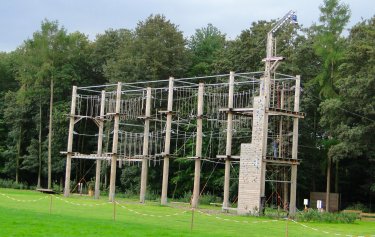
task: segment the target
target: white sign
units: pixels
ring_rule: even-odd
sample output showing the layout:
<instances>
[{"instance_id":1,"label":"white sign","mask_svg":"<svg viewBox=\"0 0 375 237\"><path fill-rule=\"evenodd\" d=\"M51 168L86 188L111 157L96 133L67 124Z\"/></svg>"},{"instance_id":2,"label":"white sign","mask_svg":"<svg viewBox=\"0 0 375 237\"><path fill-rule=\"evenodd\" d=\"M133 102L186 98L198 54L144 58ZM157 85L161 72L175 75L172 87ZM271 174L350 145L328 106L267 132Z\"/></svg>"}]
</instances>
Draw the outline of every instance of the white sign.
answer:
<instances>
[{"instance_id":1,"label":"white sign","mask_svg":"<svg viewBox=\"0 0 375 237\"><path fill-rule=\"evenodd\" d=\"M308 199L304 199L304 205L308 205Z\"/></svg>"},{"instance_id":2,"label":"white sign","mask_svg":"<svg viewBox=\"0 0 375 237\"><path fill-rule=\"evenodd\" d=\"M320 209L322 208L322 201L321 200L317 200L317 208Z\"/></svg>"}]
</instances>

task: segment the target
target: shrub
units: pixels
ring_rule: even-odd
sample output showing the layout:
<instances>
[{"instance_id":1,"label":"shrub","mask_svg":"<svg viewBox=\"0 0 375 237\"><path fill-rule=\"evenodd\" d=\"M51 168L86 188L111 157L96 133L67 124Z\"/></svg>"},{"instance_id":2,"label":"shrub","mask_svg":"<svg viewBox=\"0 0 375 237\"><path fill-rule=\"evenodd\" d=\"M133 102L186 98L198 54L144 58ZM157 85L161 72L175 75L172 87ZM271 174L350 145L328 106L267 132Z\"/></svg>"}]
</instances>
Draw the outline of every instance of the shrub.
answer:
<instances>
[{"instance_id":1,"label":"shrub","mask_svg":"<svg viewBox=\"0 0 375 237\"><path fill-rule=\"evenodd\" d=\"M28 189L28 187L27 183L16 183L14 180L0 179L0 187L3 188L21 189Z\"/></svg>"},{"instance_id":2,"label":"shrub","mask_svg":"<svg viewBox=\"0 0 375 237\"><path fill-rule=\"evenodd\" d=\"M341 213L320 212L319 211L312 209L308 209L308 211L304 212L298 212L296 216L296 220L301 221L309 222L310 221L322 222L331 223L353 223L356 219L356 215L352 213L347 213L339 212Z\"/></svg>"},{"instance_id":3,"label":"shrub","mask_svg":"<svg viewBox=\"0 0 375 237\"><path fill-rule=\"evenodd\" d=\"M369 208L367 208L364 204L360 203L356 203L354 204L353 204L347 207L346 209L349 210L358 210L364 212L368 212L370 211Z\"/></svg>"},{"instance_id":4,"label":"shrub","mask_svg":"<svg viewBox=\"0 0 375 237\"><path fill-rule=\"evenodd\" d=\"M222 199L221 198L216 196L209 193L202 195L199 200L200 204L204 204L209 205L211 203L221 203L222 201Z\"/></svg>"},{"instance_id":5,"label":"shrub","mask_svg":"<svg viewBox=\"0 0 375 237\"><path fill-rule=\"evenodd\" d=\"M275 218L286 217L288 213L286 213L288 212L282 209L283 208L277 209L279 208L274 208L266 207L265 210L265 216L272 218Z\"/></svg>"}]
</instances>

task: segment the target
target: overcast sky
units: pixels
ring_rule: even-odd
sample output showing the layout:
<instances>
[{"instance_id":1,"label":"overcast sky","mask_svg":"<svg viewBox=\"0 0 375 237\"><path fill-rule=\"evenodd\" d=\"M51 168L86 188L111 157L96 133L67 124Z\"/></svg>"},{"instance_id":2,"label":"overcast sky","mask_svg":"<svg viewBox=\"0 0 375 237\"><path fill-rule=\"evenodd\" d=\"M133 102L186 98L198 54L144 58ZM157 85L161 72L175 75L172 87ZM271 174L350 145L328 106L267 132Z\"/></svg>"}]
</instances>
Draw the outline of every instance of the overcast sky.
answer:
<instances>
[{"instance_id":1,"label":"overcast sky","mask_svg":"<svg viewBox=\"0 0 375 237\"><path fill-rule=\"evenodd\" d=\"M92 40L99 34L110 28L116 29L121 28L134 29L138 21L146 19L150 14L162 14L173 23L177 25L186 37L194 34L195 30L211 23L232 39L236 38L243 30L249 28L252 21L267 20L279 18L286 14L289 10L296 10L299 23L308 26L318 21L319 13L319 6L324 0L2 0L0 6L0 51L11 51L22 44L24 40L32 37L32 33L40 29L42 19L56 20L70 32L79 31L87 35ZM352 13L349 27L363 19L370 19L375 13L375 0L341 0L349 5Z\"/></svg>"}]
</instances>

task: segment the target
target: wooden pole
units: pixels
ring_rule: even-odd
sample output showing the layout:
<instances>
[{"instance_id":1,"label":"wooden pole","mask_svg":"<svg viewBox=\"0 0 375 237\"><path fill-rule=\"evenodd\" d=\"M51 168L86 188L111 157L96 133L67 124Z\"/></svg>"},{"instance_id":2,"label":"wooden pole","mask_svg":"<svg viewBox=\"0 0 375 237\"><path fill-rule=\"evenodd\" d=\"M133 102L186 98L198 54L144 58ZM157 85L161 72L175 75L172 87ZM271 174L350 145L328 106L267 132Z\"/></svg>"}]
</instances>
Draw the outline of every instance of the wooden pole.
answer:
<instances>
[{"instance_id":1,"label":"wooden pole","mask_svg":"<svg viewBox=\"0 0 375 237\"><path fill-rule=\"evenodd\" d=\"M77 88L76 86L73 86L72 95L71 108L70 115L70 119L68 137L67 152L66 169L65 182L64 197L68 197L70 193L70 185L71 165L72 148L73 142L73 135L75 120L75 110L76 106Z\"/></svg>"},{"instance_id":2,"label":"wooden pole","mask_svg":"<svg viewBox=\"0 0 375 237\"><path fill-rule=\"evenodd\" d=\"M49 214L53 213L52 212L52 199L53 195L50 195L50 201Z\"/></svg>"},{"instance_id":3,"label":"wooden pole","mask_svg":"<svg viewBox=\"0 0 375 237\"><path fill-rule=\"evenodd\" d=\"M49 126L48 145L48 183L47 188L50 189L51 189L51 185L52 181L51 173L52 167L51 168L52 159L51 155L52 151L52 132L53 114L53 95L54 85L53 78L51 79L50 88L50 105L49 122Z\"/></svg>"},{"instance_id":4,"label":"wooden pole","mask_svg":"<svg viewBox=\"0 0 375 237\"><path fill-rule=\"evenodd\" d=\"M191 230L190 228L191 232L193 231L194 221L194 208L192 208L192 212L191 221Z\"/></svg>"},{"instance_id":5,"label":"wooden pole","mask_svg":"<svg viewBox=\"0 0 375 237\"><path fill-rule=\"evenodd\" d=\"M147 187L148 164L149 141L149 129L150 125L151 107L151 88L147 86L146 102L145 111L145 115L143 143L143 157L142 162L141 181L140 198L140 202L143 203L145 202L146 191Z\"/></svg>"},{"instance_id":6,"label":"wooden pole","mask_svg":"<svg viewBox=\"0 0 375 237\"><path fill-rule=\"evenodd\" d=\"M204 83L199 83L198 96L197 120L197 129L196 146L195 167L194 184L193 195L192 204L192 208L197 208L198 206L200 191L200 181L201 169L202 147L202 141L203 131L202 133L203 125L203 119L202 121L203 113L203 109L204 87Z\"/></svg>"},{"instance_id":7,"label":"wooden pole","mask_svg":"<svg viewBox=\"0 0 375 237\"><path fill-rule=\"evenodd\" d=\"M120 116L120 112L121 92L121 86L123 85L119 81L117 86L116 101L115 113L114 122L114 128L113 139L112 150L111 165L110 184L109 197L109 201L114 202L115 198L115 190L116 176L117 160L118 154L117 156L118 140L119 124Z\"/></svg>"},{"instance_id":8,"label":"wooden pole","mask_svg":"<svg viewBox=\"0 0 375 237\"><path fill-rule=\"evenodd\" d=\"M287 217L286 221L286 225L285 236L288 237L288 220L289 220Z\"/></svg>"},{"instance_id":9,"label":"wooden pole","mask_svg":"<svg viewBox=\"0 0 375 237\"><path fill-rule=\"evenodd\" d=\"M296 212L296 199L297 177L297 166L298 165L294 164L291 167L291 181L290 194L290 198L289 215L294 216ZM292 159L297 159L298 157L298 131L299 119L294 117L293 122L293 130L292 151ZM295 89L294 108L294 112L299 112L299 108L300 88L300 76L298 75L296 76Z\"/></svg>"},{"instance_id":10,"label":"wooden pole","mask_svg":"<svg viewBox=\"0 0 375 237\"><path fill-rule=\"evenodd\" d=\"M163 169L162 191L161 200L161 205L166 205L167 203L168 184L169 168L170 145L171 131L172 114L173 102L173 83L174 78L170 76L169 81L168 102L167 110L166 127L165 142L163 158L164 158Z\"/></svg>"},{"instance_id":11,"label":"wooden pole","mask_svg":"<svg viewBox=\"0 0 375 237\"><path fill-rule=\"evenodd\" d=\"M228 102L227 124L226 150L225 170L224 184L223 207L224 208L228 208L229 206L229 197L230 177L230 168L231 164L230 159L232 146L233 124L233 115L232 111L233 107L234 83L234 72L230 71L229 81Z\"/></svg>"},{"instance_id":12,"label":"wooden pole","mask_svg":"<svg viewBox=\"0 0 375 237\"><path fill-rule=\"evenodd\" d=\"M330 198L331 182L331 165L332 163L330 158L328 156L327 161L327 171L326 188L326 193L325 208L326 212L329 212L330 206L330 201L329 203Z\"/></svg>"},{"instance_id":13,"label":"wooden pole","mask_svg":"<svg viewBox=\"0 0 375 237\"><path fill-rule=\"evenodd\" d=\"M116 221L116 202L114 198L113 199L113 220Z\"/></svg>"},{"instance_id":14,"label":"wooden pole","mask_svg":"<svg viewBox=\"0 0 375 237\"><path fill-rule=\"evenodd\" d=\"M268 129L268 112L267 112L264 113L263 126L263 133L262 152L262 157L266 157L267 153L267 147ZM266 166L266 162L262 161L261 172L261 197L265 198L265 186ZM268 102L266 102L265 107L265 112L269 107L269 106Z\"/></svg>"},{"instance_id":15,"label":"wooden pole","mask_svg":"<svg viewBox=\"0 0 375 237\"><path fill-rule=\"evenodd\" d=\"M98 135L98 139L97 154L99 157L102 156L102 147L103 139L104 119L105 99L105 93L104 89L101 93L100 115L100 117L98 121L99 131ZM99 199L100 195L100 182L101 164L101 160L98 158L96 161L96 168L95 187L95 199Z\"/></svg>"}]
</instances>

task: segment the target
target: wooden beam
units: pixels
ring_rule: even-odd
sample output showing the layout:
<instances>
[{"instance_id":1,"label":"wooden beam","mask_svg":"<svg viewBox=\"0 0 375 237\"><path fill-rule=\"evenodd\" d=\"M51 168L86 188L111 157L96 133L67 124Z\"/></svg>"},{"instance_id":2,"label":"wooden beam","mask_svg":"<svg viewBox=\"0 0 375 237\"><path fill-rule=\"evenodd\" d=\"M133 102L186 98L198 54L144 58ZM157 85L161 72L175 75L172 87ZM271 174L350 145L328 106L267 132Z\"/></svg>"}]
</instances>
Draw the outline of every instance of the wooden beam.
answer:
<instances>
[{"instance_id":1,"label":"wooden beam","mask_svg":"<svg viewBox=\"0 0 375 237\"><path fill-rule=\"evenodd\" d=\"M223 208L225 208L229 207L229 198L230 176L230 165L231 167L230 157L232 153L232 146L233 124L233 114L232 109L233 111L234 81L234 72L231 71L230 73L228 86L229 84L228 93L228 102L227 123L226 145L225 173L224 176L224 183L223 204Z\"/></svg>"},{"instance_id":2,"label":"wooden beam","mask_svg":"<svg viewBox=\"0 0 375 237\"><path fill-rule=\"evenodd\" d=\"M148 157L149 147L149 129L150 125L151 107L151 88L147 86L146 100L145 113L144 122L144 126L143 147L143 151L142 153L144 157L143 156L142 163L141 179L140 198L140 202L143 203L145 202L146 191L147 187L148 162L147 155Z\"/></svg>"},{"instance_id":3,"label":"wooden beam","mask_svg":"<svg viewBox=\"0 0 375 237\"><path fill-rule=\"evenodd\" d=\"M114 202L115 198L115 188L116 178L117 158L118 138L119 127L120 113L121 92L121 90L122 85L121 82L118 82L117 87L116 99L116 103L114 119L114 125L113 140L112 149L111 168L110 179L109 200L110 202Z\"/></svg>"},{"instance_id":4,"label":"wooden beam","mask_svg":"<svg viewBox=\"0 0 375 237\"><path fill-rule=\"evenodd\" d=\"M297 166L295 163L291 168L291 179L290 196L289 215L294 216L296 212L296 199L297 177ZM297 160L298 156L298 131L299 119L300 118L296 117L293 120L293 130L292 151L292 159L293 159ZM300 76L298 75L296 76L295 85L295 90L294 107L294 111L298 113L299 111L300 89Z\"/></svg>"},{"instance_id":5,"label":"wooden beam","mask_svg":"<svg viewBox=\"0 0 375 237\"><path fill-rule=\"evenodd\" d=\"M203 109L204 87L204 83L199 83L198 95L197 112L197 126L196 147L196 152L195 167L194 182L193 195L192 204L192 208L194 208L198 207L199 198L200 192L200 183L201 167L202 147L202 143L203 131L202 133L203 126L203 122L202 117L203 113Z\"/></svg>"},{"instance_id":6,"label":"wooden beam","mask_svg":"<svg viewBox=\"0 0 375 237\"><path fill-rule=\"evenodd\" d=\"M73 140L73 136L75 117L74 119L76 104L77 90L77 86L73 86L72 95L71 105L70 118L69 128L68 135L67 154L66 167L65 183L64 196L68 197L70 193L70 184L71 166L72 150Z\"/></svg>"},{"instance_id":7,"label":"wooden beam","mask_svg":"<svg viewBox=\"0 0 375 237\"><path fill-rule=\"evenodd\" d=\"M97 153L99 157L100 156L102 155L103 132L104 126L104 120L102 119L96 119L99 130L98 135ZM98 159L96 161L96 167L95 186L95 199L99 199L100 195L100 183L101 165L101 161L102 160ZM104 114L105 104L105 93L104 89L101 93L100 110L100 116L101 118Z\"/></svg>"},{"instance_id":8,"label":"wooden beam","mask_svg":"<svg viewBox=\"0 0 375 237\"><path fill-rule=\"evenodd\" d=\"M172 119L173 99L173 90L174 78L170 76L169 81L168 102L167 108L168 114L167 112L166 125L166 132L165 137L164 152L163 159L164 157L163 168L163 173L162 188L161 201L161 205L166 205L167 203L168 184L169 172L169 162L170 150L171 128Z\"/></svg>"}]
</instances>

